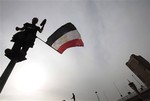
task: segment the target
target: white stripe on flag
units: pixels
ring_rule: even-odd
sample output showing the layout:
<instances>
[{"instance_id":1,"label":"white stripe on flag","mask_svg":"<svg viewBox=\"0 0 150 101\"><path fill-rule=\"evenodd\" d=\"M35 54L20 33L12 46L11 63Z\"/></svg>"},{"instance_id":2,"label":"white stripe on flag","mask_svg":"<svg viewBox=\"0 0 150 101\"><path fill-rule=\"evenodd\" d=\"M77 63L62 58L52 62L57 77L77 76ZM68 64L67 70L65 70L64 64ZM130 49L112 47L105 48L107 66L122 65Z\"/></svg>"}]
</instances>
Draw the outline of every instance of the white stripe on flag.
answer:
<instances>
[{"instance_id":1,"label":"white stripe on flag","mask_svg":"<svg viewBox=\"0 0 150 101\"><path fill-rule=\"evenodd\" d=\"M52 45L53 48L57 50L58 50L60 46L61 46L65 43L72 40L77 39L81 39L81 37L78 31L76 30L72 30L74 31L71 31L65 34L55 41Z\"/></svg>"}]
</instances>

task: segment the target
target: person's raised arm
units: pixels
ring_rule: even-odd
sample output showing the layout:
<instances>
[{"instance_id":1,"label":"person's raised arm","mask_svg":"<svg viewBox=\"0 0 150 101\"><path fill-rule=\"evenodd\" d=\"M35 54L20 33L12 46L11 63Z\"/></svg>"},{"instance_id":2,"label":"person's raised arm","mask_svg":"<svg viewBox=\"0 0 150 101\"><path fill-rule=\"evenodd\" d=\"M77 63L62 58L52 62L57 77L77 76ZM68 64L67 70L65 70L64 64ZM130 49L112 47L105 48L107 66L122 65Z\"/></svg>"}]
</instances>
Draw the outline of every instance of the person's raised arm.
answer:
<instances>
[{"instance_id":1,"label":"person's raised arm","mask_svg":"<svg viewBox=\"0 0 150 101\"><path fill-rule=\"evenodd\" d=\"M47 20L45 18L40 25L41 26L42 26L39 31L41 33L43 30Z\"/></svg>"}]
</instances>

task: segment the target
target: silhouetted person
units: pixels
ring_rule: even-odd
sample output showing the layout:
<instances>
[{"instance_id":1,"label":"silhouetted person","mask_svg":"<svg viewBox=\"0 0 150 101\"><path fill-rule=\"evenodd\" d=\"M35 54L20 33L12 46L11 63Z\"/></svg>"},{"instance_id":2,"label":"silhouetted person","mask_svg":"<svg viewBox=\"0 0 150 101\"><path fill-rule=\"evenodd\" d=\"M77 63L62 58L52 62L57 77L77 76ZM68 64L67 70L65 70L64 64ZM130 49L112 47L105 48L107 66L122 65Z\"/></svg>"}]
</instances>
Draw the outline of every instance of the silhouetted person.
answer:
<instances>
[{"instance_id":1,"label":"silhouetted person","mask_svg":"<svg viewBox=\"0 0 150 101\"><path fill-rule=\"evenodd\" d=\"M75 101L75 95L76 94L72 93L72 98L70 99L73 99Z\"/></svg>"},{"instance_id":2,"label":"silhouetted person","mask_svg":"<svg viewBox=\"0 0 150 101\"><path fill-rule=\"evenodd\" d=\"M11 41L15 43L14 44L12 48L11 53L15 54L19 53L19 54L23 55L24 60L27 53L28 49L33 47L36 37L36 35L37 31L41 33L42 32L46 22L46 19L44 20L43 21L40 25L41 25L41 28L35 24L39 23L38 22L38 18L34 17L32 20L32 23L25 23L22 28L16 27L16 30L21 32L16 33L14 36L13 36ZM7 48L6 55L7 56L8 49Z\"/></svg>"}]
</instances>

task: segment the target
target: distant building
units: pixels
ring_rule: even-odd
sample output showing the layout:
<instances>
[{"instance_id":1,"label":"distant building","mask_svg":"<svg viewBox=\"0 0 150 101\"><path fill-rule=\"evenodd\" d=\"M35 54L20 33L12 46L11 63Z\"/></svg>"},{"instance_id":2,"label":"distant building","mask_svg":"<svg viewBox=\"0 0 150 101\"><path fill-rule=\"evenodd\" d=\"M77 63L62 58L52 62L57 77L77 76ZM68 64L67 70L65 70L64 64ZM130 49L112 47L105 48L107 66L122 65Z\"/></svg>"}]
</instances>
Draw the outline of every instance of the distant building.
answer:
<instances>
[{"instance_id":1,"label":"distant building","mask_svg":"<svg viewBox=\"0 0 150 101\"><path fill-rule=\"evenodd\" d=\"M150 87L150 63L145 59L141 56L137 56L133 54L131 55L129 60L126 64L132 71L137 77L139 77L140 80L148 87Z\"/></svg>"},{"instance_id":2,"label":"distant building","mask_svg":"<svg viewBox=\"0 0 150 101\"><path fill-rule=\"evenodd\" d=\"M144 90L140 91L142 90L138 89L140 92L142 99L138 97L140 96L137 95L137 93L133 92L130 94L125 96L118 100L116 101L150 101L150 88L144 88Z\"/></svg>"},{"instance_id":3,"label":"distant building","mask_svg":"<svg viewBox=\"0 0 150 101\"><path fill-rule=\"evenodd\" d=\"M139 76L139 79L148 87L144 87L143 90L139 89L138 90L140 94L140 96L139 98L139 94L138 94L134 91L135 92L127 93L129 94L125 96L118 100L116 101L150 101L150 63L145 59L141 56L137 56L133 54L131 55L129 60L126 64L132 71L138 78Z\"/></svg>"}]
</instances>

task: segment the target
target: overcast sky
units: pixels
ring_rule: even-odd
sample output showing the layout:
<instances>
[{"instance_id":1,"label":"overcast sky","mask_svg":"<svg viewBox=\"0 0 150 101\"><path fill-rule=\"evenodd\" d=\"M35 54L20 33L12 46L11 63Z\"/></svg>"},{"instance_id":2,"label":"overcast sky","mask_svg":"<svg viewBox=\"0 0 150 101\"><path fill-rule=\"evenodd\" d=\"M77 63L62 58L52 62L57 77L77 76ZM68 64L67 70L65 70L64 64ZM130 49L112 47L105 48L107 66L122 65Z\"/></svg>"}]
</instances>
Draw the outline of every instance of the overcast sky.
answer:
<instances>
[{"instance_id":1,"label":"overcast sky","mask_svg":"<svg viewBox=\"0 0 150 101\"><path fill-rule=\"evenodd\" d=\"M105 93L109 101L115 101L120 98L120 97L114 85L114 82L116 84L123 96L127 95L127 91L133 91L128 86L128 81L126 80L134 81L139 89L140 86L131 75L134 75L125 64L128 61L131 54L141 55L150 62L150 23L150 0L0 0L0 66L0 74L2 74L10 60L4 56L4 50L7 48L11 48L13 44L10 40L16 32L15 27L22 27L24 23L31 22L31 19L35 16L39 18L38 26L44 18L48 20L42 33L37 33L37 36L46 41L49 36L62 25L68 22L72 22L76 27L80 33L85 46L83 47L76 47L67 49L63 54L60 54L38 39L36 39L34 47L28 50L27 60L19 63L17 63L6 84L0 96L0 101L63 101L61 100L71 101L72 93L75 93L77 101L97 101L97 98L94 92L97 91L101 100L102 101L107 101L104 95ZM140 80L135 76L140 81Z\"/></svg>"}]
</instances>

